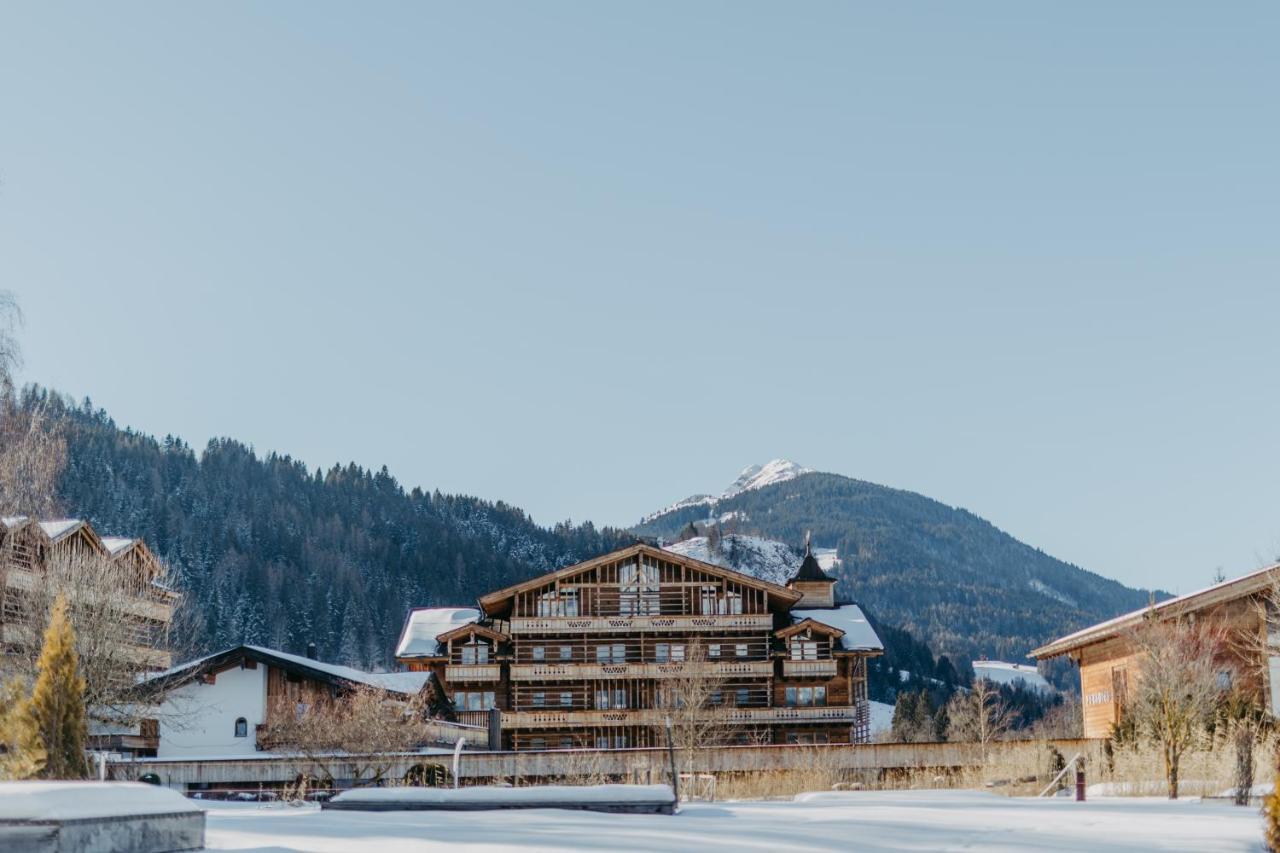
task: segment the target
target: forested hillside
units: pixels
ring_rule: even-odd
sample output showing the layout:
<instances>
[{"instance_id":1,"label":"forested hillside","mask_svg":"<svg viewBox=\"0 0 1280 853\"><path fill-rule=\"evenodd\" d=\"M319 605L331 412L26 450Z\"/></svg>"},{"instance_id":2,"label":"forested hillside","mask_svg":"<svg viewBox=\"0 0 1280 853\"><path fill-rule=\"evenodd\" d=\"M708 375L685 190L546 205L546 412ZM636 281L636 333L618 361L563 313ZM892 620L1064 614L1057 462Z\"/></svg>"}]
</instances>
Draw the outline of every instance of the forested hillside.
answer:
<instances>
[{"instance_id":1,"label":"forested hillside","mask_svg":"<svg viewBox=\"0 0 1280 853\"><path fill-rule=\"evenodd\" d=\"M1144 605L1149 595L1052 557L1017 540L972 513L919 495L833 474L804 473L789 480L732 495L708 505L684 505L648 518L632 530L640 535L678 538L687 525L713 514L723 520L723 531L758 535L798 545L811 529L815 546L839 549L838 595L862 603L881 620L906 629L928 642L934 651L960 661L981 656L1019 661L1031 648L1055 636Z\"/></svg>"},{"instance_id":2,"label":"forested hillside","mask_svg":"<svg viewBox=\"0 0 1280 853\"><path fill-rule=\"evenodd\" d=\"M404 489L385 469L375 472L352 465L313 471L285 455L258 456L242 443L225 439L212 442L199 453L176 438L159 440L118 428L106 414L86 404L73 408L52 397L48 404L61 416L68 446L68 463L61 479L60 502L65 513L89 519L103 533L143 536L171 566L189 605L190 627L181 638L191 653L245 641L301 653L314 640L323 659L366 665L387 665L408 608L417 606L472 603L479 594L630 543L635 538L625 531L597 529L589 523L540 528L520 509L475 498Z\"/></svg>"}]
</instances>

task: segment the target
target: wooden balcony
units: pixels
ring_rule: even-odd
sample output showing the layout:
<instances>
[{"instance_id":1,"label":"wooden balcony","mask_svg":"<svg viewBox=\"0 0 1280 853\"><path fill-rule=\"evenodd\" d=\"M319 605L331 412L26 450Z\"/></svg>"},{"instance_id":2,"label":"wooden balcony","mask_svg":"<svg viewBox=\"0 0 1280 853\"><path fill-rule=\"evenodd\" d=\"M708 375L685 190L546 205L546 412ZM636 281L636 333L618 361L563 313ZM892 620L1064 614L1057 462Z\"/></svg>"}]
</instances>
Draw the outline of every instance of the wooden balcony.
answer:
<instances>
[{"instance_id":1,"label":"wooden balcony","mask_svg":"<svg viewBox=\"0 0 1280 853\"><path fill-rule=\"evenodd\" d=\"M699 674L704 674L710 677L749 675L754 676L770 676L773 671L772 661L757 661L695 662L595 664L547 664L515 665L511 666L511 680L516 681L566 681L606 679L668 678Z\"/></svg>"},{"instance_id":2,"label":"wooden balcony","mask_svg":"<svg viewBox=\"0 0 1280 853\"><path fill-rule=\"evenodd\" d=\"M555 711L557 710L502 712L502 725L503 729L555 729L600 726L661 726L669 713L661 709L627 709L623 710ZM711 714L722 715L725 722L733 724L790 723L853 723L857 718L857 708L850 706L818 707L720 708L709 710Z\"/></svg>"},{"instance_id":3,"label":"wooden balcony","mask_svg":"<svg viewBox=\"0 0 1280 853\"><path fill-rule=\"evenodd\" d=\"M700 615L630 616L536 617L515 617L510 620L512 634L610 634L661 631L683 632L696 631L757 630L772 630L773 620L772 614Z\"/></svg>"},{"instance_id":4,"label":"wooden balcony","mask_svg":"<svg viewBox=\"0 0 1280 853\"><path fill-rule=\"evenodd\" d=\"M445 672L445 681L450 682L477 681L494 682L499 681L501 677L500 664L495 664L448 665Z\"/></svg>"},{"instance_id":5,"label":"wooden balcony","mask_svg":"<svg viewBox=\"0 0 1280 853\"><path fill-rule=\"evenodd\" d=\"M822 660L792 660L788 659L783 661L783 674L785 678L802 677L833 677L837 675L837 663L834 659Z\"/></svg>"}]
</instances>

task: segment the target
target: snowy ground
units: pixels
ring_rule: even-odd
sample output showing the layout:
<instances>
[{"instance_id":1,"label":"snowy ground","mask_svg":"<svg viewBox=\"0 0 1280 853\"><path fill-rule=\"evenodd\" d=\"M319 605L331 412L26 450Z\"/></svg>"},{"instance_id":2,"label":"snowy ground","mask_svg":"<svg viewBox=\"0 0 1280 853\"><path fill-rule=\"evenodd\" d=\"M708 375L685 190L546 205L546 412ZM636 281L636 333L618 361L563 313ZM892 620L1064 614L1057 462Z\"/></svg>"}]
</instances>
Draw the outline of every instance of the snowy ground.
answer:
<instances>
[{"instance_id":1,"label":"snowy ground","mask_svg":"<svg viewBox=\"0 0 1280 853\"><path fill-rule=\"evenodd\" d=\"M382 853L427 850L485 851L490 850L609 850L617 853L810 850L817 851L1087 851L1091 853L1137 853L1141 851L1261 851L1262 823L1256 810L1217 803L1137 798L1100 799L1081 804L1064 799L1012 799L981 792L957 791L827 793L804 795L796 802L692 804L675 816L617 815L546 810L474 812L322 812L313 807L263 806L252 804L209 804L207 848L270 851L335 851L372 850Z\"/></svg>"}]
</instances>

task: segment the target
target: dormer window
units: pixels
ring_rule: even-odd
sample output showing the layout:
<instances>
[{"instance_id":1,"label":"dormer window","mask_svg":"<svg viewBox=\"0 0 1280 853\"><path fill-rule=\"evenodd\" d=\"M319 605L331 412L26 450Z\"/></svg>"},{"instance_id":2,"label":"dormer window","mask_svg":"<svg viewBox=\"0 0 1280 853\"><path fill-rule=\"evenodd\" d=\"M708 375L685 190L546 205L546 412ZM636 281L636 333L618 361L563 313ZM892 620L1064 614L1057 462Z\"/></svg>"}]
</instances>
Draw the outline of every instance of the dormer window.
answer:
<instances>
[{"instance_id":1,"label":"dormer window","mask_svg":"<svg viewBox=\"0 0 1280 853\"><path fill-rule=\"evenodd\" d=\"M796 637L791 640L790 649L790 658L793 660L819 660L819 642L808 636L804 637Z\"/></svg>"},{"instance_id":2,"label":"dormer window","mask_svg":"<svg viewBox=\"0 0 1280 853\"><path fill-rule=\"evenodd\" d=\"M480 642L467 643L461 647L461 663L465 665L488 664L490 657L490 649L488 644Z\"/></svg>"}]
</instances>

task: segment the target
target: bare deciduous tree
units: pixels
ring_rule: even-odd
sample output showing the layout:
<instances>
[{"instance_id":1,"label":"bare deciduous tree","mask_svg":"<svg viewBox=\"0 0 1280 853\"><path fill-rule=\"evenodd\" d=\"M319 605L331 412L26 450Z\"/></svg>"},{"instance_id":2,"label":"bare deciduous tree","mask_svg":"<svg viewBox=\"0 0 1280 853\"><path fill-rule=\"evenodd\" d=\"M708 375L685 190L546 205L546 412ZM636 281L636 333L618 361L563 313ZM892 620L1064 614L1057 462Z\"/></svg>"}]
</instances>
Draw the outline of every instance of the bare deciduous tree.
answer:
<instances>
[{"instance_id":1,"label":"bare deciduous tree","mask_svg":"<svg viewBox=\"0 0 1280 853\"><path fill-rule=\"evenodd\" d=\"M397 755L416 749L425 739L426 696L420 694L408 701L391 697L384 691L362 684L343 696L303 707L285 700L269 709L265 740L275 748L296 752L308 761L310 774L321 780L331 780L350 771L357 786L379 783L398 759Z\"/></svg>"},{"instance_id":2,"label":"bare deciduous tree","mask_svg":"<svg viewBox=\"0 0 1280 853\"><path fill-rule=\"evenodd\" d=\"M0 291L0 515L47 516L56 510L56 483L65 465L66 447L59 430L40 404L22 406L15 387L14 373L21 363L21 352L16 333L22 323L22 314L14 295L7 291Z\"/></svg>"},{"instance_id":3,"label":"bare deciduous tree","mask_svg":"<svg viewBox=\"0 0 1280 853\"><path fill-rule=\"evenodd\" d=\"M1160 621L1149 616L1129 637L1138 657L1134 683L1130 689L1130 706L1128 711L1139 731L1151 737L1161 746L1169 799L1177 799L1180 761L1183 755L1204 733L1223 691L1221 654L1224 648L1224 637L1221 629L1208 624L1183 621Z\"/></svg>"},{"instance_id":4,"label":"bare deciduous tree","mask_svg":"<svg viewBox=\"0 0 1280 853\"><path fill-rule=\"evenodd\" d=\"M673 746L679 753L686 766L685 772L691 772L697 748L725 745L734 730L728 719L726 677L712 666L717 660L709 656L707 647L701 643L692 643L686 648L684 661L671 664L680 668L677 674L661 680L658 706L670 720ZM665 725L655 732L658 743L665 744Z\"/></svg>"},{"instance_id":5,"label":"bare deciduous tree","mask_svg":"<svg viewBox=\"0 0 1280 853\"><path fill-rule=\"evenodd\" d=\"M1012 726L1015 720L1015 713L1005 702L997 685L985 678L977 678L969 691L957 691L947 703L948 731L948 740L980 744L984 765L987 758L990 744L1002 738Z\"/></svg>"},{"instance_id":6,"label":"bare deciduous tree","mask_svg":"<svg viewBox=\"0 0 1280 853\"><path fill-rule=\"evenodd\" d=\"M166 605L153 599L161 596L165 577L141 577L130 564L121 564L86 547L53 548L31 588L24 591L18 612L6 622L12 629L32 641L20 644L20 652L10 657L10 663L28 684L33 680L40 647L37 641L44 634L59 595L65 596L76 637L76 649L85 681L85 704L94 719L128 725L147 715L146 698L137 693L138 676L158 669L155 652L168 650L172 624L151 611Z\"/></svg>"}]
</instances>

